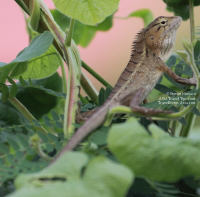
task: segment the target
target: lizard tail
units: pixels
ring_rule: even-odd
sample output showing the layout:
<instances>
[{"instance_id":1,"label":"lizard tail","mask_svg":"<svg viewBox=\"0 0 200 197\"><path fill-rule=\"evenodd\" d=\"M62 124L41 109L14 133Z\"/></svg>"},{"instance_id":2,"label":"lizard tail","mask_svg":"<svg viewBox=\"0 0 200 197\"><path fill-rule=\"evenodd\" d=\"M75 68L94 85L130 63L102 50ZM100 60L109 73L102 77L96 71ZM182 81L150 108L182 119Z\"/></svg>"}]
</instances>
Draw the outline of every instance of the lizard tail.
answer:
<instances>
[{"instance_id":1,"label":"lizard tail","mask_svg":"<svg viewBox=\"0 0 200 197\"><path fill-rule=\"evenodd\" d=\"M109 102L107 102L97 110L97 112L92 115L88 119L75 133L71 138L67 145L66 145L58 155L57 157L67 151L73 150L78 144L94 130L100 126L101 125L102 125L105 120L108 110L110 107L110 106Z\"/></svg>"}]
</instances>

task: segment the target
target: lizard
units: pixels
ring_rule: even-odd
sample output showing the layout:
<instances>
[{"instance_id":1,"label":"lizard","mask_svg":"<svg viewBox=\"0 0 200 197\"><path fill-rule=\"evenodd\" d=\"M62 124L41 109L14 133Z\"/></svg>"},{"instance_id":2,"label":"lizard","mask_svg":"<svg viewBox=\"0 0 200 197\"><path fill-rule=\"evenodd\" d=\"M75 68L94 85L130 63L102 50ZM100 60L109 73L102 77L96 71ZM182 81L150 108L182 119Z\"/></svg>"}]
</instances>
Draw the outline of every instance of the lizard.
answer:
<instances>
[{"instance_id":1,"label":"lizard","mask_svg":"<svg viewBox=\"0 0 200 197\"><path fill-rule=\"evenodd\" d=\"M74 149L86 136L103 124L106 118L108 111L114 107L120 105L130 106L133 111L140 113L146 116L150 116L162 113L172 113L172 111L157 109L146 108L139 105L145 100L145 99L155 86L161 76L166 73L174 80L179 83L185 85L197 85L193 79L188 79L180 77L175 73L164 63L171 55L173 51L177 31L182 21L182 17L176 16L168 17L164 16L160 16L140 31L133 42L133 46L129 62L123 71L109 96L102 106L97 109L83 124L75 133L71 138L68 143L57 156L58 157L63 153Z\"/></svg>"}]
</instances>

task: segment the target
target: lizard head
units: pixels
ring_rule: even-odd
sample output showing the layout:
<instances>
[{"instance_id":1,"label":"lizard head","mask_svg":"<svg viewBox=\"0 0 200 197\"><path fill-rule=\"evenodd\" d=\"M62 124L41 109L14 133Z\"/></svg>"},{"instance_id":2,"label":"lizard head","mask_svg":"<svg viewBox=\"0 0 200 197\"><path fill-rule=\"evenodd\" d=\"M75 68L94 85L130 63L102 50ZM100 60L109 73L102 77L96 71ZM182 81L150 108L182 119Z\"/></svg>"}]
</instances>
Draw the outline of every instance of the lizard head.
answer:
<instances>
[{"instance_id":1,"label":"lizard head","mask_svg":"<svg viewBox=\"0 0 200 197\"><path fill-rule=\"evenodd\" d=\"M182 21L181 17L178 16L168 17L161 16L161 17L156 18L153 22L149 24L147 28L145 30L146 46L152 50L150 51L152 51L164 61L166 61L169 57L171 54L173 50L176 36L176 32Z\"/></svg>"}]
</instances>

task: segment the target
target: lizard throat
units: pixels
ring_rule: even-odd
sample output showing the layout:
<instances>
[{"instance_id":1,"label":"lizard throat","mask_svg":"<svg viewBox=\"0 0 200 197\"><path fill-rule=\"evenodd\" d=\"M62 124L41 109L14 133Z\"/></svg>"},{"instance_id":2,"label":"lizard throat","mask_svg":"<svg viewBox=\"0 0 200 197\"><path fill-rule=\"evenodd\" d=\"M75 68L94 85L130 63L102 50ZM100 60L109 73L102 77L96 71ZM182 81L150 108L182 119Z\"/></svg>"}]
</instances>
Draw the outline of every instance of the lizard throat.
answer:
<instances>
[{"instance_id":1,"label":"lizard throat","mask_svg":"<svg viewBox=\"0 0 200 197\"><path fill-rule=\"evenodd\" d=\"M167 61L174 49L174 45L176 37L176 32L172 32L172 33L163 37L165 38L161 40L159 44L160 45L159 49L160 48L157 54L161 59L161 60L165 62L166 61Z\"/></svg>"}]
</instances>

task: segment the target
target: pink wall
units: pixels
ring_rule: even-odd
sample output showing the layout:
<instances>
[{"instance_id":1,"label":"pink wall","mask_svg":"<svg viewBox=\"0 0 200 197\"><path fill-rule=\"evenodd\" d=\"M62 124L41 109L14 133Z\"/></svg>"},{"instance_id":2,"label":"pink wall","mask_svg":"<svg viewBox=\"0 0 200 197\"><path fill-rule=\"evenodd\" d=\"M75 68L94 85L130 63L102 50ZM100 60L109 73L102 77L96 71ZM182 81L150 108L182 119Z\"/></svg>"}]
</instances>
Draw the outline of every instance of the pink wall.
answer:
<instances>
[{"instance_id":1,"label":"pink wall","mask_svg":"<svg viewBox=\"0 0 200 197\"><path fill-rule=\"evenodd\" d=\"M87 63L101 75L112 84L114 84L125 66L126 65L130 55L130 50L132 41L136 33L143 27L143 21L139 18L131 18L126 20L114 19L114 26L110 31L106 32L100 32L96 34L95 38L90 45L86 48L79 47L82 59ZM28 45L28 38L25 27L25 23L23 14L19 7L14 0L1 0L0 5L0 62L9 62L16 57L19 51ZM154 18L162 15L170 16L173 14L166 11L165 8L166 7L162 0L142 0L138 1L128 0L121 0L120 2L119 9L115 16L126 16L130 13L139 9L148 8L154 13ZM189 36L189 27L187 22L182 25L179 31L177 41L179 43L178 48L180 48L180 43L181 39ZM99 89L102 85L90 76L89 76L95 86ZM53 8L54 6L51 0L42 0L47 4L49 8Z\"/></svg>"}]
</instances>

